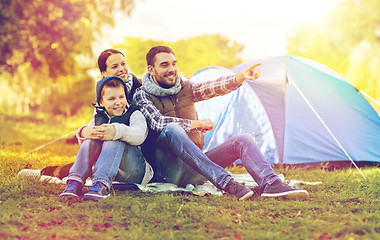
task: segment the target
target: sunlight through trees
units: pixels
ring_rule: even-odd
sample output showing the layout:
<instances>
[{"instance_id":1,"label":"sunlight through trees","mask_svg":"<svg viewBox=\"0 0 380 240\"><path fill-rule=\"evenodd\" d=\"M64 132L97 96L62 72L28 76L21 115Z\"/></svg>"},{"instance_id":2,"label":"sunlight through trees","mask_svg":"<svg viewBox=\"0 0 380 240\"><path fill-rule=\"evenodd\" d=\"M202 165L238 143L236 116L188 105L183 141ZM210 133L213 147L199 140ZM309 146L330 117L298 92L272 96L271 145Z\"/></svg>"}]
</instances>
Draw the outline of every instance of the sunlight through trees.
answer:
<instances>
[{"instance_id":1,"label":"sunlight through trees","mask_svg":"<svg viewBox=\"0 0 380 240\"><path fill-rule=\"evenodd\" d=\"M360 90L362 90L380 102L380 74L378 68L380 61L380 1L376 0L348 0L344 1L339 1L332 7L324 20L320 25L313 22L307 22L303 24L296 30L295 34L288 39L288 54L306 57L318 61L333 69L342 75L356 87ZM369 99L368 101L380 112L380 107Z\"/></svg>"}]
</instances>

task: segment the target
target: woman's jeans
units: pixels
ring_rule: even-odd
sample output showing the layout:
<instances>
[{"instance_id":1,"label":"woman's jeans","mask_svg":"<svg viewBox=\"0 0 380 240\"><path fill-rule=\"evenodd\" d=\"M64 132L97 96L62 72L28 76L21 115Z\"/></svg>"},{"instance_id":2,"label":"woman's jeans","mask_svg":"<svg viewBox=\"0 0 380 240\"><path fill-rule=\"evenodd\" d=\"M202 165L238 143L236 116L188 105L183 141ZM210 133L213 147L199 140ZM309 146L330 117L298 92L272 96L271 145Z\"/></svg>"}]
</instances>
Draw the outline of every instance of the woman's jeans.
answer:
<instances>
[{"instance_id":1,"label":"woman's jeans","mask_svg":"<svg viewBox=\"0 0 380 240\"><path fill-rule=\"evenodd\" d=\"M132 146L122 141L109 141L93 140L87 139L82 143L79 151L76 160L70 170L70 172L67 180L75 180L84 184L87 178L91 177L93 182L97 181L101 182L110 188L113 180L129 183L141 183L145 173L145 159L137 146Z\"/></svg>"},{"instance_id":2,"label":"woman's jeans","mask_svg":"<svg viewBox=\"0 0 380 240\"><path fill-rule=\"evenodd\" d=\"M194 144L180 125L172 123L164 128L158 138L156 143L158 148L156 152L156 174L179 186L186 186L186 184L195 184L208 180L220 189L225 189L226 185L233 178L224 168L234 163L237 159L241 159L243 165L259 186L262 189L274 182L278 177L273 170L271 166L264 158L252 136L248 134L242 134L229 138L222 144L204 153Z\"/></svg>"}]
</instances>

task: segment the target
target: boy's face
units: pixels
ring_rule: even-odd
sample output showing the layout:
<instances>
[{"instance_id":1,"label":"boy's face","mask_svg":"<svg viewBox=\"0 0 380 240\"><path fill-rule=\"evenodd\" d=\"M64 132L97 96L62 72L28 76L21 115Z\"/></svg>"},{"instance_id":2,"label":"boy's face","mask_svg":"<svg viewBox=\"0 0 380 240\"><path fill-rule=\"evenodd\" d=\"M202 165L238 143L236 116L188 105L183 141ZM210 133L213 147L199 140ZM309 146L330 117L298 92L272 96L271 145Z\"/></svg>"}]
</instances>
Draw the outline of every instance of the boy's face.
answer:
<instances>
[{"instance_id":1,"label":"boy's face","mask_svg":"<svg viewBox=\"0 0 380 240\"><path fill-rule=\"evenodd\" d=\"M107 111L110 116L118 116L122 115L127 105L127 100L125 94L124 87L121 85L117 87L112 87L104 86L102 90L102 96L100 101L100 105L104 107Z\"/></svg>"}]
</instances>

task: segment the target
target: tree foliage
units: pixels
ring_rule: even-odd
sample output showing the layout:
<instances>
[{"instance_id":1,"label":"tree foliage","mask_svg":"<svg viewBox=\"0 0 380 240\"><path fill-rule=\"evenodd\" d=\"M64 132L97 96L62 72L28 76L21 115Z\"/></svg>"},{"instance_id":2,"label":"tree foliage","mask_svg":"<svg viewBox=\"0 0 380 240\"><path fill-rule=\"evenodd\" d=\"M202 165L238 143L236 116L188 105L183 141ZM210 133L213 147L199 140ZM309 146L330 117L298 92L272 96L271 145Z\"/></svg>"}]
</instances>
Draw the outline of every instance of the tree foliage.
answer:
<instances>
[{"instance_id":1,"label":"tree foliage","mask_svg":"<svg viewBox=\"0 0 380 240\"><path fill-rule=\"evenodd\" d=\"M145 56L151 47L158 45L166 45L172 48L178 61L178 65L182 74L188 77L201 68L214 65L229 68L231 68L243 62L239 55L243 51L244 46L221 36L222 35L217 34L209 35L198 36L173 42L168 42L149 40L143 40L139 38L125 38L123 42L114 47L127 54L127 63L131 71L135 73L136 75L141 76L146 72L146 65Z\"/></svg>"},{"instance_id":2,"label":"tree foliage","mask_svg":"<svg viewBox=\"0 0 380 240\"><path fill-rule=\"evenodd\" d=\"M65 92L60 89L66 89L71 84L67 80L71 78L71 82L80 75L86 75L86 65L75 60L80 56L91 56L92 52L91 44L99 33L101 26L113 24L113 15L117 8L129 13L133 7L133 0L97 0L93 1L83 0L34 0L30 1L16 0L1 0L0 5L0 53L0 68L3 81L7 81L9 87L19 100L18 111L27 112L30 107L41 105L42 96L53 92L52 85L60 87L53 87L62 94Z\"/></svg>"},{"instance_id":3,"label":"tree foliage","mask_svg":"<svg viewBox=\"0 0 380 240\"><path fill-rule=\"evenodd\" d=\"M92 55L92 45L101 34L101 30L106 26L112 26L114 22L114 15L121 12L128 15L134 7L134 0L33 0L29 1L17 0L0 0L0 68L1 88L6 90L0 97L0 111L5 111L11 113L28 113L33 110L65 115L75 114L83 105L94 99L94 84L89 76L88 70L94 66L94 59ZM118 48L127 54L127 62L132 71L141 76L146 72L145 54L153 45L166 44L173 48L180 63L180 72L188 76L201 68L212 65L223 66L229 68L243 62L238 56L243 49L242 45L231 41L219 35L205 35L175 42L163 42L151 40L142 40L138 38L127 38Z\"/></svg>"},{"instance_id":4,"label":"tree foliage","mask_svg":"<svg viewBox=\"0 0 380 240\"><path fill-rule=\"evenodd\" d=\"M341 74L359 89L363 90L370 95L380 101L380 76L378 68L380 61L380 1L376 0L345 0L337 3L325 17L322 23L319 24L311 22L305 23L298 28L293 36L288 39L288 54L306 57L320 62L330 67Z\"/></svg>"}]
</instances>

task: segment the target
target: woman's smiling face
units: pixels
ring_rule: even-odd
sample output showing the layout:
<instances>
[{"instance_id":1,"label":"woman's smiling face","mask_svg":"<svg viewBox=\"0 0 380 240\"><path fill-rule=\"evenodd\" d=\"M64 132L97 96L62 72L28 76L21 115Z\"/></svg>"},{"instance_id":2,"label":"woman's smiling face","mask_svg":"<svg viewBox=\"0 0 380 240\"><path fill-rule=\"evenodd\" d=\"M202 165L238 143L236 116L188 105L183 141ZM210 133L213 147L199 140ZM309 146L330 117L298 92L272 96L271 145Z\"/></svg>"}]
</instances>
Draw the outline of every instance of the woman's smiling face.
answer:
<instances>
[{"instance_id":1,"label":"woman's smiling face","mask_svg":"<svg viewBox=\"0 0 380 240\"><path fill-rule=\"evenodd\" d=\"M121 54L113 54L109 56L106 61L106 67L107 65L106 71L102 72L103 77L113 76L117 76L124 80L126 82L127 82L128 72L128 68L123 55Z\"/></svg>"}]
</instances>

